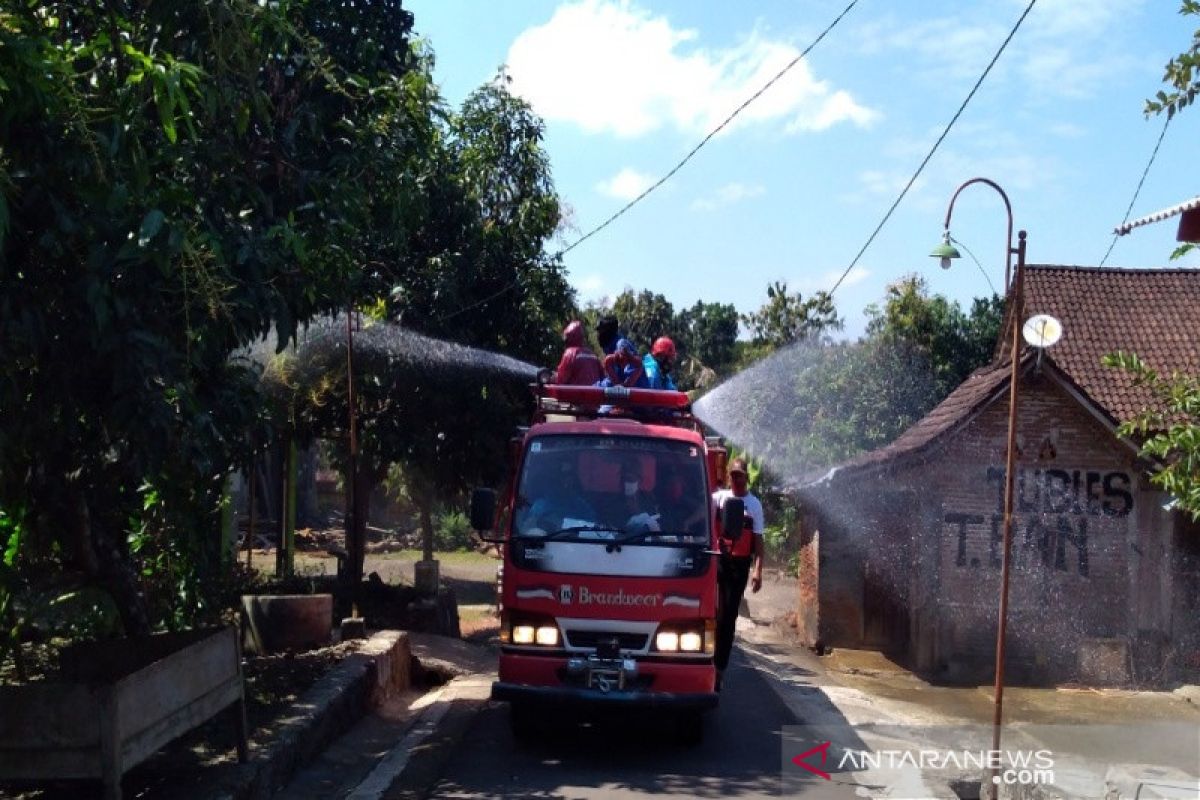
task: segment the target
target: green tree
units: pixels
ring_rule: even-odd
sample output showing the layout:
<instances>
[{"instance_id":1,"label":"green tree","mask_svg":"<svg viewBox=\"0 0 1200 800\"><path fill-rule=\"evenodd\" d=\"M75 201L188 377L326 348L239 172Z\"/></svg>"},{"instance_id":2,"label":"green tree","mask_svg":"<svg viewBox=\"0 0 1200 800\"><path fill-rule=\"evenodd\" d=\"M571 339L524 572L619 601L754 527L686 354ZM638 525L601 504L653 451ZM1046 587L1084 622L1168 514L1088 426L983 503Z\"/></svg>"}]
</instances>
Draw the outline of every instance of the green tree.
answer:
<instances>
[{"instance_id":1,"label":"green tree","mask_svg":"<svg viewBox=\"0 0 1200 800\"><path fill-rule=\"evenodd\" d=\"M868 333L857 342L833 342L810 339L777 350L739 374L738 379L718 388L710 402L715 424L732 440L762 459L777 477L789 482L812 476L837 463L890 442L927 413L975 369L989 362L1000 325L1002 303L998 297L976 300L969 315L956 304L938 295L930 296L923 281L909 277L890 287L881 305L868 308Z\"/></svg>"},{"instance_id":2,"label":"green tree","mask_svg":"<svg viewBox=\"0 0 1200 800\"><path fill-rule=\"evenodd\" d=\"M795 416L812 419L807 449L812 454L824 446L824 461L831 463L887 444L924 416L973 372L991 360L1002 319L1003 301L997 296L974 299L970 314L964 313L958 303L939 295L930 295L924 279L911 275L888 287L882 306L867 307L867 334L861 342L824 349L818 368L798 374L799 395L807 399Z\"/></svg>"},{"instance_id":3,"label":"green tree","mask_svg":"<svg viewBox=\"0 0 1200 800\"><path fill-rule=\"evenodd\" d=\"M502 73L468 97L460 113L450 118L447 137L453 182L465 201L471 226L464 235L458 219L446 220L435 214L427 222L427 228L447 226L441 239L454 246L440 252L422 251L418 241L411 248L428 263L454 262L455 270L439 270L439 285L435 294L393 309L394 318L408 320L417 329L463 344L513 355L535 364L555 364L562 345L558 333L574 311L574 298L559 260L545 251L560 222L560 204L553 186L549 159L542 145L544 125L526 102L508 91L509 79ZM472 483L496 483L505 462L505 446L524 406L526 376L510 376L453 388L455 375L430 389L408 384L410 408L417 414L407 425L402 414L390 420L392 436L381 438L377 461L402 460L415 486L410 494L420 510L427 558L432 550L434 504L455 498ZM422 318L414 311L435 312ZM403 393L392 404L404 404Z\"/></svg>"},{"instance_id":4,"label":"green tree","mask_svg":"<svg viewBox=\"0 0 1200 800\"><path fill-rule=\"evenodd\" d=\"M392 464L401 464L409 496L419 511L427 558L432 550L436 506L457 501L469 485L497 483L506 464L506 442L527 413L527 386L538 364L553 363L561 346L557 333L574 311L574 297L558 261L546 254L544 245L558 226L558 205L547 156L541 146L542 124L526 103L510 94L503 74L468 97L459 113L440 112L422 158L427 193L403 249L405 258L384 275L397 283L375 303L381 317L403 326L370 323L356 336L355 368L360 451L355 489L354 541L363 542L371 492L387 477ZM273 391L294 405L305 434L347 438L344 318L305 340L293 367L276 372ZM490 358L450 343L519 356L532 363Z\"/></svg>"},{"instance_id":5,"label":"green tree","mask_svg":"<svg viewBox=\"0 0 1200 800\"><path fill-rule=\"evenodd\" d=\"M771 349L776 349L826 333L841 330L844 322L837 314L830 295L825 292L818 292L805 300L800 292L788 293L786 282L777 281L767 286L767 301L758 311L742 316L742 321L748 326L753 344Z\"/></svg>"},{"instance_id":6,"label":"green tree","mask_svg":"<svg viewBox=\"0 0 1200 800\"><path fill-rule=\"evenodd\" d=\"M350 541L352 580L361 577L358 546L364 541L371 495L387 478L410 499L418 514L428 548L432 548L434 514L438 506L459 503L468 486L498 484L507 464L506 444L515 426L527 418L527 385L534 378L535 368L510 358L484 358L481 351L422 336L389 322L366 319L354 335L355 397L359 451L354 488L354 527ZM300 438L337 438L343 445L334 458L346 467L346 334L344 317L320 323L305 336L295 354L275 361L266 379L270 390L290 404Z\"/></svg>"},{"instance_id":7,"label":"green tree","mask_svg":"<svg viewBox=\"0 0 1200 800\"><path fill-rule=\"evenodd\" d=\"M545 126L525 101L509 92L509 78L503 72L471 94L457 114L443 111L429 156L434 185L427 185L420 222L406 243L407 253L387 304L388 317L420 332L466 344L494 349L539 364L556 364L562 343L558 333L574 311L574 297L559 259L546 252L544 245L555 233L560 223L560 202L554 190L548 155L541 143Z\"/></svg>"},{"instance_id":8,"label":"green tree","mask_svg":"<svg viewBox=\"0 0 1200 800\"><path fill-rule=\"evenodd\" d=\"M1147 365L1137 355L1119 351L1104 357L1105 366L1122 370L1132 377L1133 384L1149 390L1156 403L1118 426L1119 435L1133 438L1141 443L1141 455L1158 465L1151 478L1154 484L1172 496L1180 509L1200 522L1200 379L1174 372L1168 378Z\"/></svg>"},{"instance_id":9,"label":"green tree","mask_svg":"<svg viewBox=\"0 0 1200 800\"><path fill-rule=\"evenodd\" d=\"M626 289L615 299L611 311L620 321L621 327L627 338L635 344L643 354L648 352L654 340L662 336L677 338L675 313L673 305L661 294L645 290L636 293L631 289ZM676 341L677 348L681 342Z\"/></svg>"},{"instance_id":10,"label":"green tree","mask_svg":"<svg viewBox=\"0 0 1200 800\"><path fill-rule=\"evenodd\" d=\"M244 454L243 442L264 417L252 374L228 355L273 330L286 343L301 321L371 293L374 268L402 255L410 199L422 190L411 156L427 127L429 88L407 45L412 19L397 0L352 4L336 0L298 0L267 4L244 0L110 4L0 0L0 403L6 418L0 437L0 508L22 515L22 552L57 574L81 574L113 595L128 632L183 622L206 609L206 580L218 562L217 514L223 477Z\"/></svg>"},{"instance_id":11,"label":"green tree","mask_svg":"<svg viewBox=\"0 0 1200 800\"><path fill-rule=\"evenodd\" d=\"M939 295L930 296L925 278L910 274L887 288L883 306L868 306L867 337L900 350L912 350L928 362L933 381L932 394L939 400L961 383L971 372L991 360L1003 315L1003 301L997 294L987 298L975 298L970 313L964 313L958 303Z\"/></svg>"},{"instance_id":12,"label":"green tree","mask_svg":"<svg viewBox=\"0 0 1200 800\"><path fill-rule=\"evenodd\" d=\"M685 355L679 366L681 385L687 388L706 388L732 372L736 356L736 346L739 329L739 316L733 304L707 303L698 300L692 307L678 311L673 324L682 351Z\"/></svg>"}]
</instances>

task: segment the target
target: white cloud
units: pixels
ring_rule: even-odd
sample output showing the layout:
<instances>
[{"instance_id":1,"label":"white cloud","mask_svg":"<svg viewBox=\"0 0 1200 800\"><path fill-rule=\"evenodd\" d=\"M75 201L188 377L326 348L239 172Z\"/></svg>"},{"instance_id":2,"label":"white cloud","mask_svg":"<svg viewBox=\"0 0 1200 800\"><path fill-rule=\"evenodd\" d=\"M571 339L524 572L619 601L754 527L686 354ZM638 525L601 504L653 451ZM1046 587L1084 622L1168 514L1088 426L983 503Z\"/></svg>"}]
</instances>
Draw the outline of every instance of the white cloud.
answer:
<instances>
[{"instance_id":1,"label":"white cloud","mask_svg":"<svg viewBox=\"0 0 1200 800\"><path fill-rule=\"evenodd\" d=\"M843 269L834 269L819 275L803 277L788 284L790 290L797 290L806 296L819 291L829 291L842 275ZM839 287L839 292L843 289L865 281L873 274L863 266L854 266L842 281Z\"/></svg>"},{"instance_id":2,"label":"white cloud","mask_svg":"<svg viewBox=\"0 0 1200 800\"><path fill-rule=\"evenodd\" d=\"M964 124L957 138L960 147L944 147L939 150L904 198L902 207L919 209L937 214L942 213L955 187L970 177L982 175L995 179L1012 195L1027 191L1051 191L1065 176L1054 154L1039 150L1031 150L1020 134L987 124ZM881 147L880 152L886 159L886 165L859 171L836 196L839 203L871 209L871 213L879 213L898 196L939 131L929 130L927 138L896 137ZM1076 131L1068 126L1059 133L1063 136L1072 135Z\"/></svg>"},{"instance_id":3,"label":"white cloud","mask_svg":"<svg viewBox=\"0 0 1200 800\"><path fill-rule=\"evenodd\" d=\"M589 295L594 295L604 288L605 283L603 276L596 274L591 274L582 277L576 284L576 288L582 292Z\"/></svg>"},{"instance_id":4,"label":"white cloud","mask_svg":"<svg viewBox=\"0 0 1200 800\"><path fill-rule=\"evenodd\" d=\"M598 273L588 273L570 281L578 296L578 301L582 307L590 303L600 303L608 306L608 299L612 291L605 276Z\"/></svg>"},{"instance_id":5,"label":"white cloud","mask_svg":"<svg viewBox=\"0 0 1200 800\"><path fill-rule=\"evenodd\" d=\"M880 113L860 105L846 92L838 90L821 101L811 114L798 114L787 126L788 132L809 131L819 132L827 129L840 122L847 120L851 121L860 127L868 127L880 118Z\"/></svg>"},{"instance_id":6,"label":"white cloud","mask_svg":"<svg viewBox=\"0 0 1200 800\"><path fill-rule=\"evenodd\" d=\"M623 200L633 200L653 184L653 179L649 176L627 167L608 180L597 184L597 190L608 196Z\"/></svg>"},{"instance_id":7,"label":"white cloud","mask_svg":"<svg viewBox=\"0 0 1200 800\"><path fill-rule=\"evenodd\" d=\"M911 176L900 170L889 171L879 170L865 170L858 175L859 182L865 192L874 196L883 196L894 197L904 188ZM918 191L926 184L924 179L918 178L910 192Z\"/></svg>"},{"instance_id":8,"label":"white cloud","mask_svg":"<svg viewBox=\"0 0 1200 800\"><path fill-rule=\"evenodd\" d=\"M765 193L765 187L757 184L750 185L734 182L721 187L711 194L705 197L697 198L691 205L692 210L710 211L740 202L744 200L759 196Z\"/></svg>"},{"instance_id":9,"label":"white cloud","mask_svg":"<svg viewBox=\"0 0 1200 800\"><path fill-rule=\"evenodd\" d=\"M1045 129L1055 136L1066 139L1076 139L1084 137L1088 132L1086 128L1078 124L1067 122L1052 123Z\"/></svg>"},{"instance_id":10,"label":"white cloud","mask_svg":"<svg viewBox=\"0 0 1200 800\"><path fill-rule=\"evenodd\" d=\"M1106 81L1129 71L1136 61L1120 37L1124 21L1137 12L1144 0L1041 0L1028 15L988 79L989 83L1012 79L1019 80L1025 93L1042 98L1095 96L1105 89ZM1026 0L1013 0L1006 4L979 4L956 11L955 15L912 21L893 15L859 26L851 39L859 43L859 52L876 57L897 51L913 55L912 68L933 83L961 82L979 77L1027 5Z\"/></svg>"},{"instance_id":11,"label":"white cloud","mask_svg":"<svg viewBox=\"0 0 1200 800\"><path fill-rule=\"evenodd\" d=\"M1142 0L1092 0L1082 3L1077 0L1040 0L1027 20L1037 36L1049 39L1060 39L1066 37L1093 37L1102 35L1114 25L1119 25L1142 5ZM1020 2L1018 6L1023 7L1026 3Z\"/></svg>"},{"instance_id":12,"label":"white cloud","mask_svg":"<svg viewBox=\"0 0 1200 800\"><path fill-rule=\"evenodd\" d=\"M1037 51L1029 54L1021 67L1021 71L1027 82L1048 94L1074 98L1084 98L1093 96L1106 86L1107 80L1115 76L1130 71L1135 61L1129 56L1111 54L1103 60L1088 60L1079 49L1066 46L1059 47L1047 46Z\"/></svg>"},{"instance_id":13,"label":"white cloud","mask_svg":"<svg viewBox=\"0 0 1200 800\"><path fill-rule=\"evenodd\" d=\"M909 52L916 56L918 68L926 71L939 81L958 80L977 77L1007 32L998 24L970 24L962 17L928 19L908 22L894 16L889 16L861 26L847 40L858 42L860 51L867 55L879 55L894 51Z\"/></svg>"},{"instance_id":14,"label":"white cloud","mask_svg":"<svg viewBox=\"0 0 1200 800\"><path fill-rule=\"evenodd\" d=\"M1054 161L1027 153L1015 146L997 146L991 150L985 142L980 142L974 153L950 151L941 154L937 168L930 176L930 185L934 187L954 187L970 176L980 175L995 178L1012 196L1018 192L1038 190L1046 191L1060 175Z\"/></svg>"},{"instance_id":15,"label":"white cloud","mask_svg":"<svg viewBox=\"0 0 1200 800\"><path fill-rule=\"evenodd\" d=\"M610 132L623 137L637 137L670 125L691 135L708 132L799 54L791 43L769 40L756 31L734 47L710 50L699 45L696 30L674 29L666 16L655 16L626 0L583 0L558 7L549 22L523 31L509 49L507 63L514 91L526 98L545 119L571 121L589 133ZM849 94L815 78L806 60L801 62L739 115L736 124L787 120L789 132L820 131L844 121L863 127L876 120L877 113L859 104Z\"/></svg>"}]
</instances>

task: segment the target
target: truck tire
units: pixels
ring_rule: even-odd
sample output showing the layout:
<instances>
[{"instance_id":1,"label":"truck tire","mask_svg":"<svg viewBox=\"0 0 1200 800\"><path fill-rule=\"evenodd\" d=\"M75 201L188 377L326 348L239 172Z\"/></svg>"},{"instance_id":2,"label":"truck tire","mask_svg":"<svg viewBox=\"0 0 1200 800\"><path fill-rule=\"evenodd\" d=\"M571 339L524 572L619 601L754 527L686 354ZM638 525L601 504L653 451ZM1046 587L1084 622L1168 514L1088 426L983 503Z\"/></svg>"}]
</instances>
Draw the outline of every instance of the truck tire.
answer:
<instances>
[{"instance_id":1,"label":"truck tire","mask_svg":"<svg viewBox=\"0 0 1200 800\"><path fill-rule=\"evenodd\" d=\"M678 743L687 747L694 747L703 743L704 733L705 713L698 711L681 712L675 719L675 738Z\"/></svg>"}]
</instances>

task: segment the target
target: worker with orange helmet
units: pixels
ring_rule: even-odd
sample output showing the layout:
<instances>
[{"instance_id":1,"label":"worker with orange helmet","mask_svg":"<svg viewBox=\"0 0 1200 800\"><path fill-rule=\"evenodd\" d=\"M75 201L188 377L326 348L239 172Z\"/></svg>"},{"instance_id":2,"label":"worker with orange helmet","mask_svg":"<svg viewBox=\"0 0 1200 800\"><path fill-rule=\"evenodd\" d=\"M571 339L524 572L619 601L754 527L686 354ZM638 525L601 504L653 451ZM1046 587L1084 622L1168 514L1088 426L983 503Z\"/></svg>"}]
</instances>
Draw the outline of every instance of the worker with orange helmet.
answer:
<instances>
[{"instance_id":1,"label":"worker with orange helmet","mask_svg":"<svg viewBox=\"0 0 1200 800\"><path fill-rule=\"evenodd\" d=\"M643 360L643 364L646 380L650 389L676 391L676 386L670 374L673 368L677 353L674 341L665 335L655 340L648 355Z\"/></svg>"}]
</instances>

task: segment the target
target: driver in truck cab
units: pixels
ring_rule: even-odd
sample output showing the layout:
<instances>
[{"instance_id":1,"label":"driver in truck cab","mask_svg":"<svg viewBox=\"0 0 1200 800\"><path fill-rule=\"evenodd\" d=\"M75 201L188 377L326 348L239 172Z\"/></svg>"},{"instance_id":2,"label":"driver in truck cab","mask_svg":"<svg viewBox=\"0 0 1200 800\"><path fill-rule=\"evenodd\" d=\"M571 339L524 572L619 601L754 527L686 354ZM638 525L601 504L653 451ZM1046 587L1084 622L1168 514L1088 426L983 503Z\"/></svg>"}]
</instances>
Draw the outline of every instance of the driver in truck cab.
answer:
<instances>
[{"instance_id":1,"label":"driver in truck cab","mask_svg":"<svg viewBox=\"0 0 1200 800\"><path fill-rule=\"evenodd\" d=\"M575 525L594 524L598 517L582 490L573 460L567 456L553 457L545 454L531 455L529 474L519 502L523 504L516 517L517 532L534 535L545 535Z\"/></svg>"}]
</instances>

